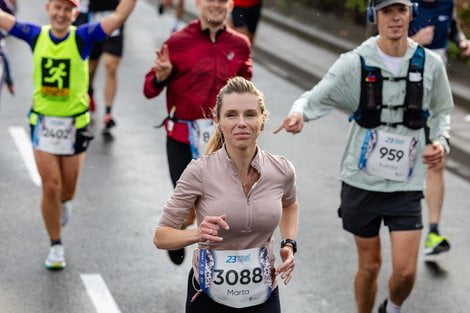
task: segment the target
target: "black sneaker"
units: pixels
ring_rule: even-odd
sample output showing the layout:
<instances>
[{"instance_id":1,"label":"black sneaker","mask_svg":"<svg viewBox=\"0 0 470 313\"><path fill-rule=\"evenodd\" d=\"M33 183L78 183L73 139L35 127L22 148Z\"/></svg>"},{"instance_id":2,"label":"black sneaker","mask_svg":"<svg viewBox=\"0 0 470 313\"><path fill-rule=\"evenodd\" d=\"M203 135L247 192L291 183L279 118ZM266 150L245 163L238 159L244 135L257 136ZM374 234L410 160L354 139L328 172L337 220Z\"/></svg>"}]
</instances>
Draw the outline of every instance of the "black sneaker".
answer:
<instances>
[{"instance_id":1,"label":"black sneaker","mask_svg":"<svg viewBox=\"0 0 470 313\"><path fill-rule=\"evenodd\" d=\"M175 265L180 265L183 263L185 256L185 250L183 247L182 249L172 250L168 250L168 253L171 260Z\"/></svg>"},{"instance_id":2,"label":"black sneaker","mask_svg":"<svg viewBox=\"0 0 470 313\"><path fill-rule=\"evenodd\" d=\"M111 114L108 113L107 115L106 113L103 119L104 128L107 129L109 129L117 125L116 124L115 120L112 118Z\"/></svg>"},{"instance_id":3,"label":"black sneaker","mask_svg":"<svg viewBox=\"0 0 470 313\"><path fill-rule=\"evenodd\" d=\"M386 313L387 299L385 299L383 303L379 306L378 311L378 313Z\"/></svg>"}]
</instances>

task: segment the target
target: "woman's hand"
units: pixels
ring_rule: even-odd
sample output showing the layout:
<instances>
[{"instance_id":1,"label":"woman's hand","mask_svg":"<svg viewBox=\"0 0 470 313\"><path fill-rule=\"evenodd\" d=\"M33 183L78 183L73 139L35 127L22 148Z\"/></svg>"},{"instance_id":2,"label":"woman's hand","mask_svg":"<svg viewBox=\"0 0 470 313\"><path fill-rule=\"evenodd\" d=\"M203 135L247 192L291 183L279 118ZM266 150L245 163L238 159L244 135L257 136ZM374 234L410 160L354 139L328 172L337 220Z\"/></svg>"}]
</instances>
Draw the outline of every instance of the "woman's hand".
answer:
<instances>
[{"instance_id":1,"label":"woman's hand","mask_svg":"<svg viewBox=\"0 0 470 313\"><path fill-rule=\"evenodd\" d=\"M220 216L206 216L203 221L199 224L197 235L200 243L201 242L211 241L216 242L221 242L224 238L218 236L218 232L221 227L226 230L229 230L229 226L225 220L227 215L222 215Z\"/></svg>"},{"instance_id":2,"label":"woman's hand","mask_svg":"<svg viewBox=\"0 0 470 313\"><path fill-rule=\"evenodd\" d=\"M295 259L292 247L291 247L287 245L285 247L281 248L280 253L281 258L283 262L277 269L276 271L276 275L282 274L281 275L281 279L284 280L284 284L287 285L290 281L292 278L293 272L295 265Z\"/></svg>"}]
</instances>

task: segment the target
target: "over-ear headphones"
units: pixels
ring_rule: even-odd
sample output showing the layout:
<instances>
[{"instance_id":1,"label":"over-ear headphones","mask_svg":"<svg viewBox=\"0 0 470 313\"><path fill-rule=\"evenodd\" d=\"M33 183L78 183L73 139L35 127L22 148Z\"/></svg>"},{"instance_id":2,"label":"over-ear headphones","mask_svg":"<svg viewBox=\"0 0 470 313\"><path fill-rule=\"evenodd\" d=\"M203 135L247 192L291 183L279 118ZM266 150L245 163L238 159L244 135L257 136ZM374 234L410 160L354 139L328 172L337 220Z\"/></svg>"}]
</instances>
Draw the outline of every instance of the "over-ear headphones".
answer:
<instances>
[{"instance_id":1,"label":"over-ear headphones","mask_svg":"<svg viewBox=\"0 0 470 313\"><path fill-rule=\"evenodd\" d=\"M367 22L371 24L376 24L377 20L377 13L375 9L374 8L375 0L368 0L367 13ZM419 6L417 2L413 2L411 5L411 11L412 15L411 19L414 19L418 17L418 6Z\"/></svg>"}]
</instances>

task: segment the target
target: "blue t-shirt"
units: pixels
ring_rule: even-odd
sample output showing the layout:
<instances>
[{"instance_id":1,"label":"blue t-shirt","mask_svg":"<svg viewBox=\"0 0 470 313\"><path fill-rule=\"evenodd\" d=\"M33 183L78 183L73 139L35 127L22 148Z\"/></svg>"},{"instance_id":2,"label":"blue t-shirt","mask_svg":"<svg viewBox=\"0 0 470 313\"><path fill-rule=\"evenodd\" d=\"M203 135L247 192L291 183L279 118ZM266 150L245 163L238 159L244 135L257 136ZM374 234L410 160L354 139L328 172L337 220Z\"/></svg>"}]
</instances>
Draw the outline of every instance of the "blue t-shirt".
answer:
<instances>
[{"instance_id":1,"label":"blue t-shirt","mask_svg":"<svg viewBox=\"0 0 470 313\"><path fill-rule=\"evenodd\" d=\"M418 3L418 14L417 18L413 19L410 25L409 34L411 37L421 29L427 26L434 26L435 30L433 40L431 44L425 46L426 48L433 49L437 49L446 48L447 46L453 18L454 4L454 0L437 0L430 2L419 0L413 0L412 2Z\"/></svg>"},{"instance_id":2,"label":"blue t-shirt","mask_svg":"<svg viewBox=\"0 0 470 313\"><path fill-rule=\"evenodd\" d=\"M95 44L106 39L108 35L102 29L100 22L92 22L94 23L89 23L78 26L76 30L77 45L79 49L82 59L85 60L89 57L94 44ZM41 26L37 25L37 24L20 22L17 20L9 33L16 38L26 41L30 46L33 51L38 37L41 31ZM61 42L68 38L69 34L62 38L55 38L51 32L49 32L50 37L56 44Z\"/></svg>"}]
</instances>

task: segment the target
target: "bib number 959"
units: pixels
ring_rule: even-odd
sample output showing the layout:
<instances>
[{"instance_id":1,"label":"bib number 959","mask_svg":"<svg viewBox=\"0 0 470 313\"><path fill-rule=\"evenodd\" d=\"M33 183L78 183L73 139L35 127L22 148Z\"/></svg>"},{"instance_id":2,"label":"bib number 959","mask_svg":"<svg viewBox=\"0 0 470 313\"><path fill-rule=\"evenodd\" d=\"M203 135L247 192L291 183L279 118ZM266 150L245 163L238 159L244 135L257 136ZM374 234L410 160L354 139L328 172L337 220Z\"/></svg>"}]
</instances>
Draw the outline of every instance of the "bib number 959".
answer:
<instances>
[{"instance_id":1,"label":"bib number 959","mask_svg":"<svg viewBox=\"0 0 470 313\"><path fill-rule=\"evenodd\" d=\"M389 149L385 147L381 147L379 151L380 153L380 157L381 159L385 158L390 161L394 161L398 162L402 159L404 155L404 151L395 149Z\"/></svg>"},{"instance_id":2,"label":"bib number 959","mask_svg":"<svg viewBox=\"0 0 470 313\"><path fill-rule=\"evenodd\" d=\"M260 267L255 267L252 272L247 269L241 270L239 273L235 270L230 270L226 271L219 269L214 270L215 278L212 282L215 284L220 285L226 283L231 286L235 285L239 283L243 285L247 285L251 283L259 283L263 281L262 270Z\"/></svg>"}]
</instances>

